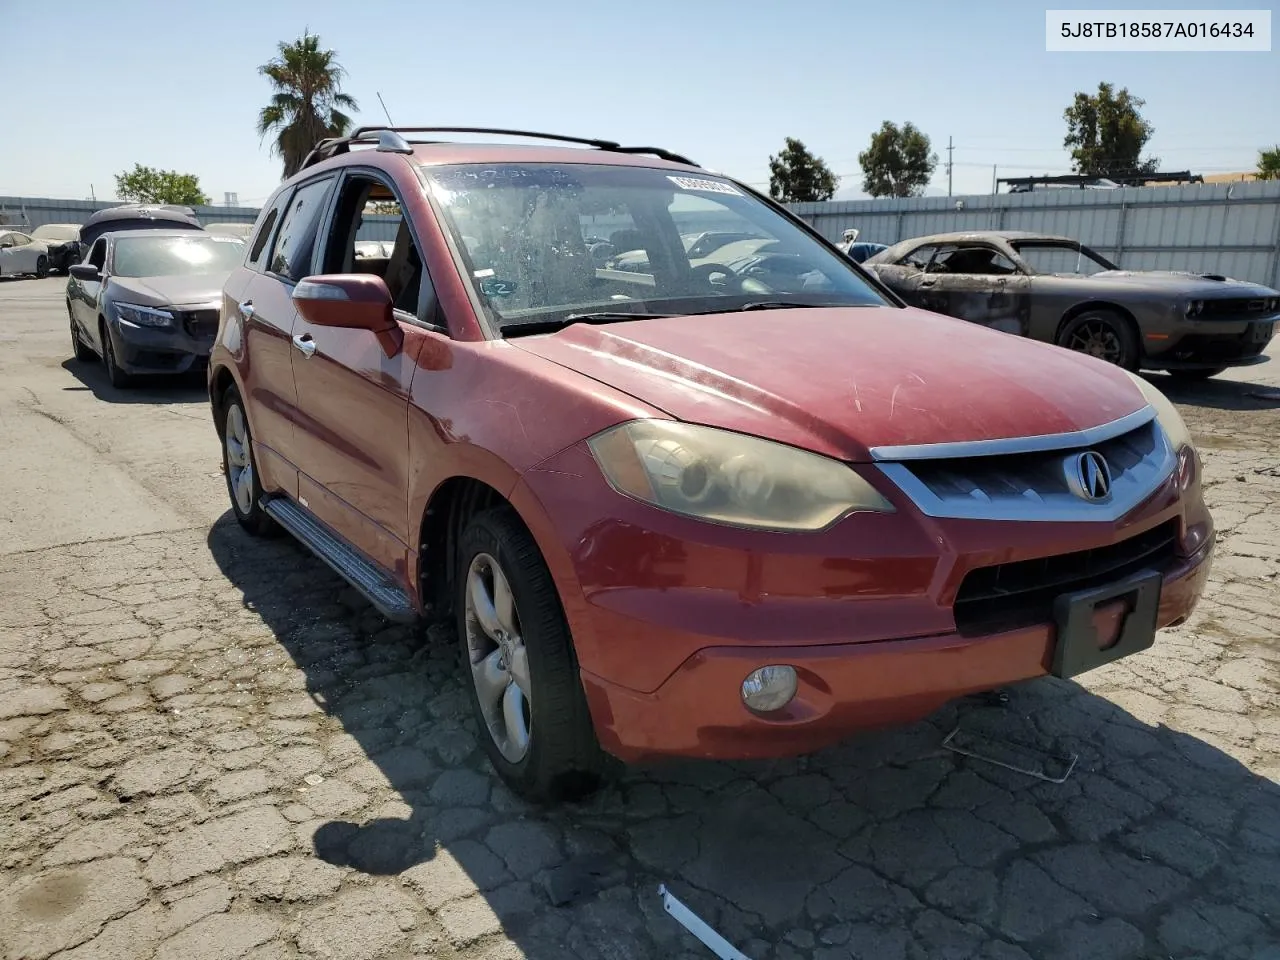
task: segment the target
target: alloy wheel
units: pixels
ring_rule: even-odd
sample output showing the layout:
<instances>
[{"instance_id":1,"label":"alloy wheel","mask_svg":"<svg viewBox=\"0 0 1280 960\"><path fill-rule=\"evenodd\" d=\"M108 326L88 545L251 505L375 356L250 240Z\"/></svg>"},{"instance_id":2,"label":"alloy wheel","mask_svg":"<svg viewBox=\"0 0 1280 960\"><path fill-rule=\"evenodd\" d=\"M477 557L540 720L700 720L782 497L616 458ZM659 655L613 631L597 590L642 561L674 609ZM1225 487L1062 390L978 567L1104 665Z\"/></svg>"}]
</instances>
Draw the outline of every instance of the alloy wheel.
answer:
<instances>
[{"instance_id":1,"label":"alloy wheel","mask_svg":"<svg viewBox=\"0 0 1280 960\"><path fill-rule=\"evenodd\" d=\"M477 696L489 733L504 759L517 764L527 755L531 741L531 689L527 649L521 634L520 621L508 578L495 558L486 553L479 553L472 560L466 576L465 603L465 628L468 659Z\"/></svg>"},{"instance_id":2,"label":"alloy wheel","mask_svg":"<svg viewBox=\"0 0 1280 960\"><path fill-rule=\"evenodd\" d=\"M1069 349L1087 354L1112 363L1119 363L1123 350L1119 336L1109 323L1099 320L1094 320L1083 324L1072 332L1067 344Z\"/></svg>"},{"instance_id":3,"label":"alloy wheel","mask_svg":"<svg viewBox=\"0 0 1280 960\"><path fill-rule=\"evenodd\" d=\"M239 404L233 404L227 411L224 433L228 475L232 492L237 507L244 516L253 510L254 477L252 459L250 455L248 431L243 412Z\"/></svg>"}]
</instances>

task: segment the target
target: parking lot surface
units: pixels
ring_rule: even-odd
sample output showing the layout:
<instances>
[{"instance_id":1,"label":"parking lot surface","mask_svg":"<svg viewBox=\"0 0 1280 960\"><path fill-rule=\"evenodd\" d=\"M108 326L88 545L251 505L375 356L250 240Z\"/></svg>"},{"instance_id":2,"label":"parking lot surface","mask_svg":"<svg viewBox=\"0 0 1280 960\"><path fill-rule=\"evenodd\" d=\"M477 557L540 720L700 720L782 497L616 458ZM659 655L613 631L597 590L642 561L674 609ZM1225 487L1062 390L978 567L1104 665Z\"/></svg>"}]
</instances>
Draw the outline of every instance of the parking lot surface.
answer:
<instances>
[{"instance_id":1,"label":"parking lot surface","mask_svg":"<svg viewBox=\"0 0 1280 960\"><path fill-rule=\"evenodd\" d=\"M0 437L4 442L0 512L0 953L4 960L313 958L695 958L712 956L663 911L656 892L662 882L753 960L947 958L1280 958L1280 403L1275 363L1189 387L1154 378L1178 403L1199 443L1220 540L1210 589L1191 622L1161 634L1154 649L1071 682L1047 680L949 706L924 724L864 736L806 759L750 764L688 763L634 771L586 803L542 811L522 804L494 779L476 740L450 634L391 626L291 540L251 541L230 517L203 383L187 379L114 392L98 365L72 362L61 279L0 283ZM954 728L1079 759L1065 783L1051 783L944 750L941 740Z\"/></svg>"}]
</instances>

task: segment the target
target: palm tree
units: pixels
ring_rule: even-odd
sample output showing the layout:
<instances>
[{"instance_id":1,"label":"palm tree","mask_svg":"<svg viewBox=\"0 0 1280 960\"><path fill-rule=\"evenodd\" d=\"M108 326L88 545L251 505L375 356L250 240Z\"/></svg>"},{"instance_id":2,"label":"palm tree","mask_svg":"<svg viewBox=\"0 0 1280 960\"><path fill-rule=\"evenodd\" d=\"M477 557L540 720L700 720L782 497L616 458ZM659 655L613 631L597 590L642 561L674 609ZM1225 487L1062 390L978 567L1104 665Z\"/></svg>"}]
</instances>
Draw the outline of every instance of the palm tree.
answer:
<instances>
[{"instance_id":1,"label":"palm tree","mask_svg":"<svg viewBox=\"0 0 1280 960\"><path fill-rule=\"evenodd\" d=\"M273 151L283 158L285 179L298 171L307 154L320 139L344 135L351 126L351 118L339 109L355 110L359 107L354 99L341 91L341 81L346 72L336 61L336 50L320 50L318 37L305 31L303 36L292 44L278 43L278 56L259 68L259 72L268 78L275 91L268 106L261 110L257 126L260 137L276 132Z\"/></svg>"}]
</instances>

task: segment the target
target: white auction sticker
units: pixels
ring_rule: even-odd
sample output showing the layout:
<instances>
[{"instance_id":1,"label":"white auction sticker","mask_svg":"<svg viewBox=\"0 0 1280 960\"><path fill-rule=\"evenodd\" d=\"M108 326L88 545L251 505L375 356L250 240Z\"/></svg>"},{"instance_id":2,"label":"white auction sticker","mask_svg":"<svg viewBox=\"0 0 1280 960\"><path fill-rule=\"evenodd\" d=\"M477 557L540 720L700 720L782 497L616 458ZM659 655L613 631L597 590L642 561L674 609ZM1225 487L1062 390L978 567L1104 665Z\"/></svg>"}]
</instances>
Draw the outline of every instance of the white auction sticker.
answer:
<instances>
[{"instance_id":1,"label":"white auction sticker","mask_svg":"<svg viewBox=\"0 0 1280 960\"><path fill-rule=\"evenodd\" d=\"M722 181L676 176L668 176L669 180L683 189L696 191L709 192L741 196L741 192L730 184Z\"/></svg>"},{"instance_id":2,"label":"white auction sticker","mask_svg":"<svg viewBox=\"0 0 1280 960\"><path fill-rule=\"evenodd\" d=\"M1054 52L1271 52L1271 10L1113 10L1046 10L1046 50Z\"/></svg>"}]
</instances>

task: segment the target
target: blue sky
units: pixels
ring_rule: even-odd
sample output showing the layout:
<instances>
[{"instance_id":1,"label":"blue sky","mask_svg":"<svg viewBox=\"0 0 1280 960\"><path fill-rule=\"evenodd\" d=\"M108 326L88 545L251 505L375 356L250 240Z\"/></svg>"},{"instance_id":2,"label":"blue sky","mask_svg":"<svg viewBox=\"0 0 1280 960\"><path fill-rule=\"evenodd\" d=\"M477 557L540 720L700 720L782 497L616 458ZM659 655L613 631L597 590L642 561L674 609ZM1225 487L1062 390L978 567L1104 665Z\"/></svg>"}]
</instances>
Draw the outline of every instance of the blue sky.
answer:
<instances>
[{"instance_id":1,"label":"blue sky","mask_svg":"<svg viewBox=\"0 0 1280 960\"><path fill-rule=\"evenodd\" d=\"M631 3L491 0L483 4L333 0L220 0L215 4L149 0L74 5L0 0L0 46L35 71L5 90L0 127L0 195L69 197L112 196L115 174L138 163L194 173L215 201L235 190L243 203L260 202L279 181L279 163L255 135L255 120L270 91L255 69L308 27L339 53L364 122L383 122L377 91L399 123L511 126L662 145L747 181L767 185L768 159L788 135L799 138L844 176L841 194L858 192L857 156L882 120L912 121L930 136L943 161L948 136L955 138L954 192L988 192L995 163L1003 176L1067 171L1062 112L1075 92L1109 79L1148 101L1144 112L1157 131L1149 146L1165 168L1217 172L1253 169L1258 148L1280 141L1280 57L1279 53L1075 54L1045 52L1044 5L1017 0L878 2L795 0L788 4L658 0ZM940 164L933 186L945 190L947 180ZM1054 8L1104 6L1055 2Z\"/></svg>"}]
</instances>

